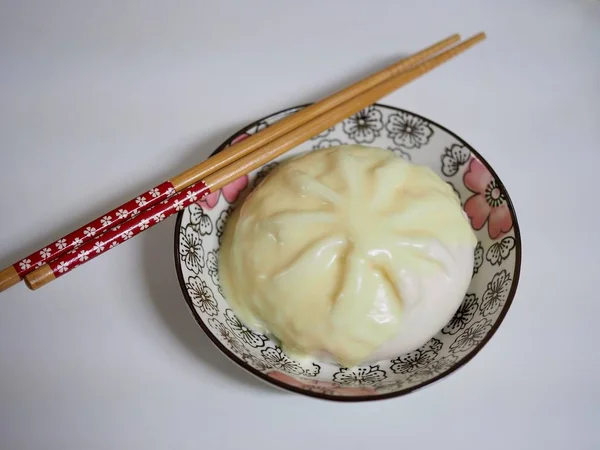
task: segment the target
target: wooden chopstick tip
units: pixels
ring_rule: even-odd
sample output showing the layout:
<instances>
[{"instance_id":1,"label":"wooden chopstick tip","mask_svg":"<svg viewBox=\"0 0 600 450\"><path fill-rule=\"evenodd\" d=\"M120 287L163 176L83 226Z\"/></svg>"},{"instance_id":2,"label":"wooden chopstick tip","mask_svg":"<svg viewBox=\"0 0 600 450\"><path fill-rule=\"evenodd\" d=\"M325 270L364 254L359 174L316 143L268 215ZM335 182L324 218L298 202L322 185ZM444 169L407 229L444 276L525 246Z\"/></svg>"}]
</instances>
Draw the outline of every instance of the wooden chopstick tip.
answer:
<instances>
[{"instance_id":1,"label":"wooden chopstick tip","mask_svg":"<svg viewBox=\"0 0 600 450\"><path fill-rule=\"evenodd\" d=\"M20 282L21 280L18 274L16 269L12 266L10 266L0 272L0 292L4 291L14 285Z\"/></svg>"},{"instance_id":2,"label":"wooden chopstick tip","mask_svg":"<svg viewBox=\"0 0 600 450\"><path fill-rule=\"evenodd\" d=\"M464 40L453 47L448 51L458 50L463 51L470 48L479 43L485 40L487 36L485 32L480 32Z\"/></svg>"},{"instance_id":3,"label":"wooden chopstick tip","mask_svg":"<svg viewBox=\"0 0 600 450\"><path fill-rule=\"evenodd\" d=\"M447 37L447 38L440 42L440 46L452 44L460 41L461 39L461 37L459 33L455 33L451 35Z\"/></svg>"},{"instance_id":4,"label":"wooden chopstick tip","mask_svg":"<svg viewBox=\"0 0 600 450\"><path fill-rule=\"evenodd\" d=\"M24 281L28 288L32 290L35 290L47 284L56 278L50 266L46 264L40 267L32 272L24 276Z\"/></svg>"},{"instance_id":5,"label":"wooden chopstick tip","mask_svg":"<svg viewBox=\"0 0 600 450\"><path fill-rule=\"evenodd\" d=\"M431 58L420 65L421 68L427 68L425 72L460 54L486 39L487 36L485 32L480 32L464 40Z\"/></svg>"},{"instance_id":6,"label":"wooden chopstick tip","mask_svg":"<svg viewBox=\"0 0 600 450\"><path fill-rule=\"evenodd\" d=\"M486 39L487 38L487 34L485 32L481 31L481 32L477 33L474 35L463 41L458 44L459 45L465 44L470 45L480 42Z\"/></svg>"}]
</instances>

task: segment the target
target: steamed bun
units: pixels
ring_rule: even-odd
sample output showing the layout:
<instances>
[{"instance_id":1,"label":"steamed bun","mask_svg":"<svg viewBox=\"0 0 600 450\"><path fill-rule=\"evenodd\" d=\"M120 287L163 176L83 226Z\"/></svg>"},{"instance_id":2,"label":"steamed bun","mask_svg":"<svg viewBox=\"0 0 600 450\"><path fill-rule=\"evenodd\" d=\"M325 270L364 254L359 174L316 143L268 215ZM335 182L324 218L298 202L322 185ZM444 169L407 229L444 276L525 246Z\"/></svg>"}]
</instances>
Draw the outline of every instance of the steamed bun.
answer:
<instances>
[{"instance_id":1,"label":"steamed bun","mask_svg":"<svg viewBox=\"0 0 600 450\"><path fill-rule=\"evenodd\" d=\"M287 160L269 174L238 208L227 222L219 257L219 274L225 296L236 314L248 327L280 339L285 350L297 355L313 355L334 360L346 366L395 357L418 348L444 327L461 303L471 279L476 238L451 187L428 168L408 163L387 150L360 146L341 146L312 152Z\"/></svg>"}]
</instances>

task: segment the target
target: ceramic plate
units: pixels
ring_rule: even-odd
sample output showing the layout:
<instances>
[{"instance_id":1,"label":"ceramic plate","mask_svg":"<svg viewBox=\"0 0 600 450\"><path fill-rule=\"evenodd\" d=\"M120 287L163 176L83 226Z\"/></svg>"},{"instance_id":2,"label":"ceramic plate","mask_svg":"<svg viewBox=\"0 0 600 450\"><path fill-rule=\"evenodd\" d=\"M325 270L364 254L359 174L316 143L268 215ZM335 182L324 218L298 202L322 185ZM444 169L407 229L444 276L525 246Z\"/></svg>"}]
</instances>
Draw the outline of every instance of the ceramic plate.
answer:
<instances>
[{"instance_id":1,"label":"ceramic plate","mask_svg":"<svg viewBox=\"0 0 600 450\"><path fill-rule=\"evenodd\" d=\"M455 134L430 120L405 110L377 104L323 132L269 164L234 182L180 213L177 220L175 234L175 260L182 291L192 312L202 329L224 354L249 372L272 384L298 393L330 400L356 401L388 398L405 394L439 380L463 365L479 352L497 330L509 308L515 294L520 272L521 244L516 215L509 196L499 178L481 155ZM452 186L458 196L478 238L472 282L462 304L450 322L421 349L370 365L348 368L320 361L296 361L285 354L276 342L245 327L230 308L219 285L218 266L218 250L225 223L233 208L281 161L294 154L344 144L361 144L383 148L414 163L429 166ZM304 106L300 106L273 114L242 129L224 143L216 152L251 135Z\"/></svg>"}]
</instances>

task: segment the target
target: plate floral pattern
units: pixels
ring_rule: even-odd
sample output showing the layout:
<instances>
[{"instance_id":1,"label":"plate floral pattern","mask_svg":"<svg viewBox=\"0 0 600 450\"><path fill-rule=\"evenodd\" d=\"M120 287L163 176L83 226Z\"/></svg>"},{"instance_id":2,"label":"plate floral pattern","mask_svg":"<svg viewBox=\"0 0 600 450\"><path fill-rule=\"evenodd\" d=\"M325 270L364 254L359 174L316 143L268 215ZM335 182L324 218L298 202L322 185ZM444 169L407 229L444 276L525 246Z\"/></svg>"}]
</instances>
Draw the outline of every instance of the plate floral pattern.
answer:
<instances>
[{"instance_id":1,"label":"plate floral pattern","mask_svg":"<svg viewBox=\"0 0 600 450\"><path fill-rule=\"evenodd\" d=\"M268 382L294 392L330 400L355 401L381 399L405 394L442 378L467 362L483 347L499 327L514 297L520 273L521 245L517 220L509 196L501 182L483 158L463 140L438 124L410 112L387 106L376 104L321 133L279 158L190 206L179 214L175 232L175 254L177 271L183 293L197 321L215 344L229 357L248 371ZM276 341L249 329L236 317L223 295L218 276L218 250L226 221L237 204L268 175L279 162L295 154L344 144L360 144L385 148L399 157L430 167L452 186L478 238L472 280L463 302L447 325L425 345L415 351L373 364L348 368L322 361L307 359L296 359L284 352ZM246 127L224 143L217 151L242 140L301 108L297 107L267 117Z\"/></svg>"}]
</instances>

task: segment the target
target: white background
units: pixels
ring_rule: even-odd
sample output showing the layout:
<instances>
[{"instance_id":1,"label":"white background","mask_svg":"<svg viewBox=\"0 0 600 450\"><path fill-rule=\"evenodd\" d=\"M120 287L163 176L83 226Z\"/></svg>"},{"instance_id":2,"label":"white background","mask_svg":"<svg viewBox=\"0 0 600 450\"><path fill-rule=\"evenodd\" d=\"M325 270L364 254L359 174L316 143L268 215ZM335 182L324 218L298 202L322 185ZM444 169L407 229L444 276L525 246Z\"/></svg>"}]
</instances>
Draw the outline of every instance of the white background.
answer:
<instances>
[{"instance_id":1,"label":"white background","mask_svg":"<svg viewBox=\"0 0 600 450\"><path fill-rule=\"evenodd\" d=\"M364 404L337 404L282 392L253 379L218 352L195 323L180 292L173 263L174 218L34 293L21 284L0 295L0 449L349 449L438 448L461 449L591 449L600 447L600 352L596 338L600 305L598 293L600 199L600 0L424 1L201 1L1 0L0 9L0 262L2 267L202 159L239 127L274 111L315 99L456 31L469 35L484 29L490 36L485 43L384 99L384 103L412 110L451 128L482 153L501 177L514 201L522 231L523 261L520 285L512 307L497 334L471 363L442 382L402 398Z\"/></svg>"}]
</instances>

